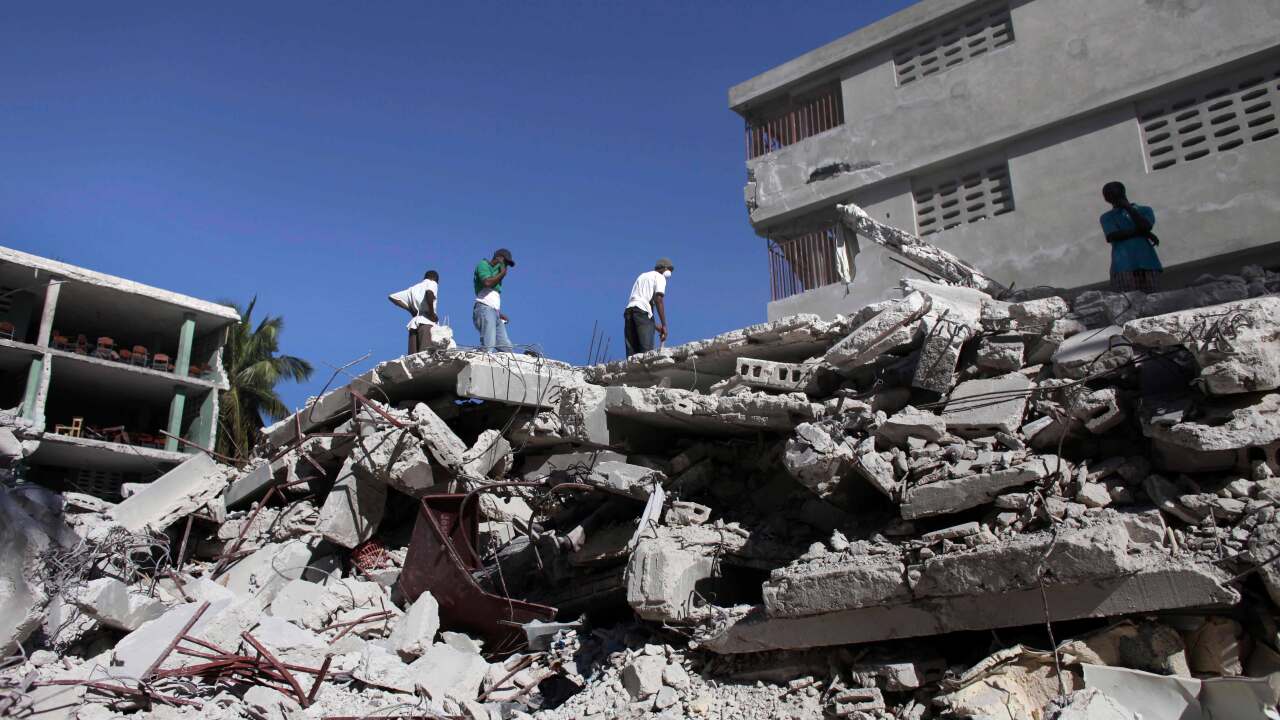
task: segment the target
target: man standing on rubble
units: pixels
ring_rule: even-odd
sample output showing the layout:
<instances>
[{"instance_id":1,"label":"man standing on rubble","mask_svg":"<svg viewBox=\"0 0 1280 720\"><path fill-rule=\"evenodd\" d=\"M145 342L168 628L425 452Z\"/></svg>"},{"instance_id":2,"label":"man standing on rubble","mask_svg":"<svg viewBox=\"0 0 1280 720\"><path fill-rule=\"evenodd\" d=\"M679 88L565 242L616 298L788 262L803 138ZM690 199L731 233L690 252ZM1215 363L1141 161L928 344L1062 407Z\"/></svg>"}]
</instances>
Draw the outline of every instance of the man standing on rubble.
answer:
<instances>
[{"instance_id":1,"label":"man standing on rubble","mask_svg":"<svg viewBox=\"0 0 1280 720\"><path fill-rule=\"evenodd\" d=\"M653 270L645 272L638 276L632 287L627 307L624 311L624 335L628 357L654 349L654 336L655 330L664 343L668 335L664 300L667 280L672 276L674 267L670 259L664 257L658 260ZM655 326L654 313L656 308L659 321Z\"/></svg>"},{"instance_id":2,"label":"man standing on rubble","mask_svg":"<svg viewBox=\"0 0 1280 720\"><path fill-rule=\"evenodd\" d=\"M512 352L513 348L506 331L507 316L501 312L501 302L502 284L510 268L516 267L509 250L502 248L495 251L491 260L481 260L474 270L474 286L476 297L473 313L474 324L480 335L480 345L485 352Z\"/></svg>"},{"instance_id":3,"label":"man standing on rubble","mask_svg":"<svg viewBox=\"0 0 1280 720\"><path fill-rule=\"evenodd\" d=\"M1125 186L1116 180L1103 186L1103 198L1114 207L1099 218L1107 241L1111 246L1111 266L1110 273L1112 290L1119 292L1137 290L1147 293L1155 292L1162 267L1154 248L1159 244L1159 239L1152 231L1155 221L1153 210L1149 207L1133 204L1128 200Z\"/></svg>"},{"instance_id":4,"label":"man standing on rubble","mask_svg":"<svg viewBox=\"0 0 1280 720\"><path fill-rule=\"evenodd\" d=\"M412 316L407 326L409 335L408 344L408 353L413 354L426 350L432 343L431 329L439 323L436 307L439 277L436 270L427 270L423 280L407 289L387 296L391 302L409 312Z\"/></svg>"}]
</instances>

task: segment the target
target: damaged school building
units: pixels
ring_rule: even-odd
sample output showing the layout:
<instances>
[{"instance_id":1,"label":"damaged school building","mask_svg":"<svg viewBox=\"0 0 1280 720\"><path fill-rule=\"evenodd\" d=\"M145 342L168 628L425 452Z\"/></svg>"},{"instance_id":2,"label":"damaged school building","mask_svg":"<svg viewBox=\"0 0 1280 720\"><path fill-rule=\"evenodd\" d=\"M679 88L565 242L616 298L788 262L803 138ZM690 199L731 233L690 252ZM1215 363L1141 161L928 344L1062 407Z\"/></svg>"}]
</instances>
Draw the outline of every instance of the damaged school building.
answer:
<instances>
[{"instance_id":1,"label":"damaged school building","mask_svg":"<svg viewBox=\"0 0 1280 720\"><path fill-rule=\"evenodd\" d=\"M264 429L249 463L218 458L190 406L127 429L184 437L154 480L107 487L75 486L72 473L30 472L69 418L38 411L31 391L6 395L0 446L9 477L0 495L0 717L43 719L184 718L761 718L1126 720L1277 717L1280 680L1280 267L1258 236L1208 205L1178 217L1201 233L1185 261L1205 270L1149 294L1098 289L1105 267L1045 258L1013 269L1012 233L1049 245L1057 211L1020 201L1015 213L932 233L904 214L833 193L828 238L856 245L850 297L807 313L772 304L770 322L586 368L541 357L438 347L385 361L358 375L340 374L293 416ZM999 5L937 0L917 5L733 90L735 98L811 75L897 61L899 48L973 27L970 13L1003 18L1014 38L946 70L923 72L900 87L956 98L947 83L1068 21L1043 22L1046 0ZM1194 54L1196 83L1280 38L1280 16L1252 3L1114 3L1172 28L1192 25L1235 50ZM42 366L6 361L5 377L41 376L35 398L94 357L52 347L41 328L125 335L126 326L64 323L43 289L41 316L0 346ZM141 298L167 301L154 327L180 330L176 347L150 340L154 349L215 348L218 323L197 301L128 288ZM801 304L818 297L840 260L783 252L772 268ZM125 287L67 267L45 268L29 258L0 265L4 285L27 288L56 276L87 294ZM1075 22L1089 22L1087 51L1071 49L1082 28L1057 33L1062 52L1110 63L1092 24L1123 25L1110 2L1073 0ZM1248 163L1280 144L1263 136L1190 163ZM1243 209L1275 200L1275 185L1259 179ZM760 152L753 172L816 139ZM1101 234L1073 221L1082 242L1103 255ZM84 426L111 421L85 399ZM864 183L867 167L820 181ZM1259 86L1270 103L1280 91L1274 72ZM1143 92L1162 92L1186 79L1167 75ZM223 382L216 354L193 357ZM174 398L191 381L165 376Z\"/></svg>"}]
</instances>

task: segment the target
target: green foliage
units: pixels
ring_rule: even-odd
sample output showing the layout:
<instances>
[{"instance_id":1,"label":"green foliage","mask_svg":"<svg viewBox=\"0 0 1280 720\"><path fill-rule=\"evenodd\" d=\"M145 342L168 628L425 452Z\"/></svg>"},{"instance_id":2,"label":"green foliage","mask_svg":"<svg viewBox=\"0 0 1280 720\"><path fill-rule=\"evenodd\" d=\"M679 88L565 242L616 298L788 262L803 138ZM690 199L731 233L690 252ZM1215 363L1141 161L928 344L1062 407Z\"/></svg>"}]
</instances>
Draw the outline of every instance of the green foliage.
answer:
<instances>
[{"instance_id":1,"label":"green foliage","mask_svg":"<svg viewBox=\"0 0 1280 720\"><path fill-rule=\"evenodd\" d=\"M313 368L307 361L289 355L277 355L280 335L284 325L282 317L265 316L254 328L253 317L256 301L255 296L245 309L228 300L222 303L237 309L242 321L230 327L228 339L223 348L223 365L229 379L230 389L220 394L217 452L244 460L249 457L260 430L268 420L275 421L288 416L291 412L276 393L276 385L287 380L302 382L311 376Z\"/></svg>"}]
</instances>

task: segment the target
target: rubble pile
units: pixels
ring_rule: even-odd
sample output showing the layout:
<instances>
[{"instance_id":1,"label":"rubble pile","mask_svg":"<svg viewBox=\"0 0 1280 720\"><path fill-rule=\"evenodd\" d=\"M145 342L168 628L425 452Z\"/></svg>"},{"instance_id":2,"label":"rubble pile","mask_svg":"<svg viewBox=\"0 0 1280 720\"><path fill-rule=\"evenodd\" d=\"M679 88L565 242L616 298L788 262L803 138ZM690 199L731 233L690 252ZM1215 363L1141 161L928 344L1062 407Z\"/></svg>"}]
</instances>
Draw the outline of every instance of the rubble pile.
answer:
<instances>
[{"instance_id":1,"label":"rubble pile","mask_svg":"<svg viewBox=\"0 0 1280 720\"><path fill-rule=\"evenodd\" d=\"M236 468L201 453L125 498L98 498L21 483L0 488L0 644L10 658L0 672L0 716L69 718L148 717L303 718L391 716L488 718L1054 718L1275 717L1280 674L1280 274L1255 267L1155 294L1006 289L965 263L846 206L846 222L857 232L906 253L939 279L902 281L902 295L830 321L802 315L586 369L538 357L437 349L382 363L263 432L254 462ZM0 448L20 459L26 435L19 426L0 430Z\"/></svg>"}]
</instances>

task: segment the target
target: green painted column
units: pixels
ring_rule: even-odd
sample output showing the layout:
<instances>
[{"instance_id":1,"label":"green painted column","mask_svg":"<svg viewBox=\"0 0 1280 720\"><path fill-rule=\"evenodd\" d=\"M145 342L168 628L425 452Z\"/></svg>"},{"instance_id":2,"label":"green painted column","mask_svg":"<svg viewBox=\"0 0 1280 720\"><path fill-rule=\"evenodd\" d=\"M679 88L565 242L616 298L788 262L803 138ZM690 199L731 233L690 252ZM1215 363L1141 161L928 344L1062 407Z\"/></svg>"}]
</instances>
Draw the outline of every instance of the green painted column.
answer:
<instances>
[{"instance_id":1,"label":"green painted column","mask_svg":"<svg viewBox=\"0 0 1280 720\"><path fill-rule=\"evenodd\" d=\"M181 425L185 407L186 393L186 388L175 388L175 393L171 403L167 431L171 437L166 437L164 449L170 452L175 452L181 450L177 437L181 437Z\"/></svg>"},{"instance_id":2,"label":"green painted column","mask_svg":"<svg viewBox=\"0 0 1280 720\"><path fill-rule=\"evenodd\" d=\"M178 349L175 362L175 374L180 377L187 377L189 373L195 327L195 316L191 313L186 313L181 326Z\"/></svg>"},{"instance_id":3,"label":"green painted column","mask_svg":"<svg viewBox=\"0 0 1280 720\"><path fill-rule=\"evenodd\" d=\"M21 409L21 416L25 419L34 421L39 389L41 384L43 365L43 357L37 357L31 361Z\"/></svg>"},{"instance_id":4,"label":"green painted column","mask_svg":"<svg viewBox=\"0 0 1280 720\"><path fill-rule=\"evenodd\" d=\"M193 422L192 427L187 438L209 449L214 449L215 442L214 429L216 401L216 391L211 390L206 392L201 403L199 414Z\"/></svg>"}]
</instances>

